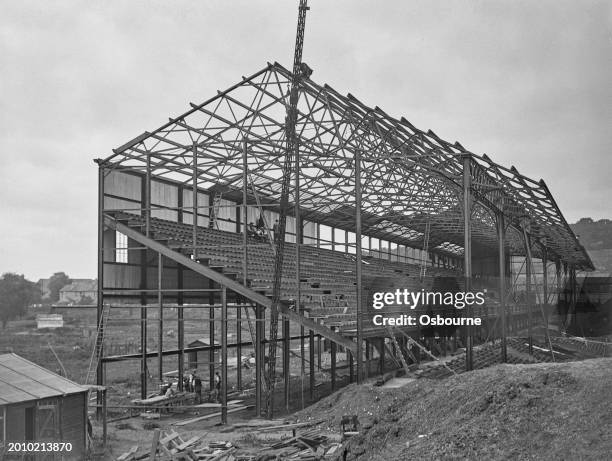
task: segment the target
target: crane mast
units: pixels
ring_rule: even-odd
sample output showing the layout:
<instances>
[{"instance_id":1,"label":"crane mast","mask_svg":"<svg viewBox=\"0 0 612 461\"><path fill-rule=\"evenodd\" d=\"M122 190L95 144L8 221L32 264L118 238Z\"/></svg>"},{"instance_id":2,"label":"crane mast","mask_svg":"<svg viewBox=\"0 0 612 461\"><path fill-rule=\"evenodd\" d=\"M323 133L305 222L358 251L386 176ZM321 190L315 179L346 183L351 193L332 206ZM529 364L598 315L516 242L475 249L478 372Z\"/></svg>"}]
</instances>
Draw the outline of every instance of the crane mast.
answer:
<instances>
[{"instance_id":1,"label":"crane mast","mask_svg":"<svg viewBox=\"0 0 612 461\"><path fill-rule=\"evenodd\" d=\"M276 244L272 300L270 314L270 332L268 358L268 371L265 376L266 384L266 411L267 417L271 418L273 410L273 398L275 382L276 353L277 345L279 310L282 275L287 212L289 207L289 195L293 163L299 161L298 142L296 131L297 115L297 107L299 96L299 88L302 77L308 72L307 67L302 65L302 56L306 16L308 9L307 0L300 0L298 14L298 21L292 74L289 93L289 103L287 107L286 124L286 153L283 165L278 230L275 234ZM283 370L287 374L289 370Z\"/></svg>"}]
</instances>

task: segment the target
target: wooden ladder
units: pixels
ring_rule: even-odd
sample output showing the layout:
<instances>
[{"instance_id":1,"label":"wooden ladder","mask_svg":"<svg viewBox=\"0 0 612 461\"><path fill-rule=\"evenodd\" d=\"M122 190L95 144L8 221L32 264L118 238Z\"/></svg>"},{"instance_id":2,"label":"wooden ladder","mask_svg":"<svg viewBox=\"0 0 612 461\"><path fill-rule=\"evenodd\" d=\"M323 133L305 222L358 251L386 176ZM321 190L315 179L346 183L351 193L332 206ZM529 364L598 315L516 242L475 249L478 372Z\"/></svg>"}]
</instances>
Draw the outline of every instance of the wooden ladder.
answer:
<instances>
[{"instance_id":1,"label":"wooden ladder","mask_svg":"<svg viewBox=\"0 0 612 461\"><path fill-rule=\"evenodd\" d=\"M218 218L220 205L222 198L222 192L216 191L213 197L213 205L211 209L209 224L209 229L219 229L218 222Z\"/></svg>"},{"instance_id":2,"label":"wooden ladder","mask_svg":"<svg viewBox=\"0 0 612 461\"><path fill-rule=\"evenodd\" d=\"M90 360L85 382L85 385L92 384L97 371L98 365L101 358L104 341L106 323L107 323L110 312L110 304L103 304L100 321L97 329L95 341Z\"/></svg>"},{"instance_id":3,"label":"wooden ladder","mask_svg":"<svg viewBox=\"0 0 612 461\"><path fill-rule=\"evenodd\" d=\"M423 250L421 257L420 279L423 281L426 274L426 264L428 255L429 241L431 224L429 220L426 223L425 230Z\"/></svg>"}]
</instances>

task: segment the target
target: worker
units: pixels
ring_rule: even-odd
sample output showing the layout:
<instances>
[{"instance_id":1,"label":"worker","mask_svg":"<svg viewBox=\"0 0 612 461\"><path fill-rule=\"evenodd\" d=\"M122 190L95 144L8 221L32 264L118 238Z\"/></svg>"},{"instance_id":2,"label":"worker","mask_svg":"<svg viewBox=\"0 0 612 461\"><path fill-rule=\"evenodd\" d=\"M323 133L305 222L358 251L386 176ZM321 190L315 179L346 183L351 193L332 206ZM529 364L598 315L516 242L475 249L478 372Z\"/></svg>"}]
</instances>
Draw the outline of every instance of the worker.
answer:
<instances>
[{"instance_id":1,"label":"worker","mask_svg":"<svg viewBox=\"0 0 612 461\"><path fill-rule=\"evenodd\" d=\"M221 378L218 371L215 373L214 384L214 398L217 403L220 403L221 399L220 400L221 386Z\"/></svg>"},{"instance_id":2,"label":"worker","mask_svg":"<svg viewBox=\"0 0 612 461\"><path fill-rule=\"evenodd\" d=\"M202 400L202 383L201 378L196 375L194 378L194 388L196 395L196 401L199 405L200 404Z\"/></svg>"},{"instance_id":3,"label":"worker","mask_svg":"<svg viewBox=\"0 0 612 461\"><path fill-rule=\"evenodd\" d=\"M273 232L274 240L276 241L279 239L280 235L280 228L278 219L276 219L274 224L273 227Z\"/></svg>"},{"instance_id":4,"label":"worker","mask_svg":"<svg viewBox=\"0 0 612 461\"><path fill-rule=\"evenodd\" d=\"M175 392L173 388L173 387L172 383L167 389L165 395L166 398L169 398L173 396Z\"/></svg>"},{"instance_id":5,"label":"worker","mask_svg":"<svg viewBox=\"0 0 612 461\"><path fill-rule=\"evenodd\" d=\"M256 238L258 234L254 223L252 222L251 221L248 225L247 232L248 237L255 238Z\"/></svg>"}]
</instances>

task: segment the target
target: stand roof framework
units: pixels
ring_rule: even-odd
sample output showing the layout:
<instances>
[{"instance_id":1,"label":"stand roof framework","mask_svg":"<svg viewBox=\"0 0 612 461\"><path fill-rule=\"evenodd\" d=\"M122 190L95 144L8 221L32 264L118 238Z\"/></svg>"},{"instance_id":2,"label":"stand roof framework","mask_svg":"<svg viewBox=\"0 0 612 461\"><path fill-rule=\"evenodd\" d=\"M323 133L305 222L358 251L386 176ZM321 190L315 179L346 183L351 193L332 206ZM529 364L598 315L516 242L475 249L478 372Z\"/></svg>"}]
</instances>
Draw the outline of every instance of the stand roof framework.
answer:
<instances>
[{"instance_id":1,"label":"stand roof framework","mask_svg":"<svg viewBox=\"0 0 612 461\"><path fill-rule=\"evenodd\" d=\"M593 269L592 262L572 232L543 180L535 181L519 173L514 167L506 168L493 162L488 156L472 154L457 142L451 144L430 131L419 130L404 118L394 119L378 107L368 107L350 94L343 95L327 85L320 86L308 78L301 81L296 130L299 142L300 205L301 217L351 231L355 231L355 153L359 151L361 163L362 203L362 230L364 234L417 248L423 248L424 234L429 226L429 250L461 256L463 252L463 160L469 158L473 204L471 216L474 254L493 255L497 250L495 217L503 213L510 228L506 241L512 254L525 255L521 234L522 227L540 244L533 253L540 258L545 245L549 259L558 259L581 269ZM191 109L151 132L145 132L117 149L104 162L107 167L145 170L149 161L153 176L192 185L195 153L198 187L204 189L224 188L224 195L240 200L243 180L243 141L247 139L249 180L266 203L279 203L283 161L286 149L285 128L291 72L275 62L201 104L191 103Z\"/></svg>"}]
</instances>

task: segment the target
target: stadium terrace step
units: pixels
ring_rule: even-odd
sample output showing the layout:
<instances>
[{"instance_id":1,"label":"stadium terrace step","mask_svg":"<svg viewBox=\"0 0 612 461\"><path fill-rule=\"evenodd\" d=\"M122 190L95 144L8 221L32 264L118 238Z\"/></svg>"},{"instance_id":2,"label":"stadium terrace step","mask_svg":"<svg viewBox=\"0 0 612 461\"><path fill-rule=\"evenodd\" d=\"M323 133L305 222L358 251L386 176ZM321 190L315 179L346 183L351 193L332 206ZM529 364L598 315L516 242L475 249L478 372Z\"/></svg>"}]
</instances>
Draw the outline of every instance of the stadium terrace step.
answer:
<instances>
[{"instance_id":1,"label":"stadium terrace step","mask_svg":"<svg viewBox=\"0 0 612 461\"><path fill-rule=\"evenodd\" d=\"M281 295L287 299L296 296L299 285L301 297L301 304L308 312L309 317L321 319L324 325L350 329L350 317L356 322L356 277L354 267L355 261L353 255L311 246L300 246L300 282L296 280L295 243L286 242L281 283ZM227 278L241 284L243 279L244 263L243 235L199 226L195 232L198 260L203 266L213 269ZM434 276L457 276L456 272L448 269L428 267L425 279L420 281L420 266L406 263L364 256L362 269L364 279L383 278L398 285L415 290L431 287ZM274 275L274 253L269 243L249 237L247 251L247 288L267 297L271 297ZM150 231L156 240L188 258L193 255L194 231L192 224L179 223L158 218L150 218ZM141 232L145 225L145 218L125 213L115 215L117 221Z\"/></svg>"}]
</instances>

